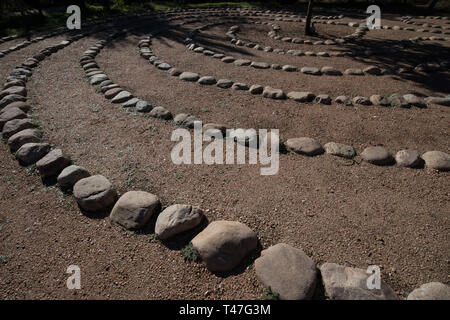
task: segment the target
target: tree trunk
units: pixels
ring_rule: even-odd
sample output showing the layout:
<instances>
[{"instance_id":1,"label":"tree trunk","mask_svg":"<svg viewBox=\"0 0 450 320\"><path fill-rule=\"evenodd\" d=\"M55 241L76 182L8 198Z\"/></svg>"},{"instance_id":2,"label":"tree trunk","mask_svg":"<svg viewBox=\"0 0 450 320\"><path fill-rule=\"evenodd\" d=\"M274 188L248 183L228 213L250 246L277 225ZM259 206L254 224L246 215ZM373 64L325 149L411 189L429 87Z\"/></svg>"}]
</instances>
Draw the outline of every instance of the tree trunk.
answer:
<instances>
[{"instance_id":1,"label":"tree trunk","mask_svg":"<svg viewBox=\"0 0 450 320\"><path fill-rule=\"evenodd\" d=\"M431 10L434 9L435 6L439 0L432 0L429 5L428 8L429 9Z\"/></svg>"},{"instance_id":2,"label":"tree trunk","mask_svg":"<svg viewBox=\"0 0 450 320\"><path fill-rule=\"evenodd\" d=\"M306 22L305 29L305 35L312 35L311 23L312 13L313 0L309 0L307 12Z\"/></svg>"}]
</instances>

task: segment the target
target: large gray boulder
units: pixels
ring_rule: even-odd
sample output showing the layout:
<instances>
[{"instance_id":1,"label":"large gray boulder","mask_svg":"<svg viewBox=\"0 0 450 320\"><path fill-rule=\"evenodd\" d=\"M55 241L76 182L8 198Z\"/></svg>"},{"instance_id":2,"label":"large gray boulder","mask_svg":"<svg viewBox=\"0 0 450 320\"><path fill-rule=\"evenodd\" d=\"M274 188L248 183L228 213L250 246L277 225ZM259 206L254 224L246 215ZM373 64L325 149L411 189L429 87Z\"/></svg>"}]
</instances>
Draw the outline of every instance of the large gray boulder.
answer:
<instances>
[{"instance_id":1,"label":"large gray boulder","mask_svg":"<svg viewBox=\"0 0 450 320\"><path fill-rule=\"evenodd\" d=\"M279 294L280 299L285 300L305 300L310 299L313 295L315 290L317 278L317 269L315 263L301 250L283 243L279 243L261 252L261 257L255 260L255 267L256 275L266 287L270 287L272 291Z\"/></svg>"},{"instance_id":2,"label":"large gray boulder","mask_svg":"<svg viewBox=\"0 0 450 320\"><path fill-rule=\"evenodd\" d=\"M70 165L62 170L60 174L58 175L57 180L58 185L62 188L72 188L75 183L84 178L90 177L90 173L84 168L76 165Z\"/></svg>"},{"instance_id":3,"label":"large gray boulder","mask_svg":"<svg viewBox=\"0 0 450 320\"><path fill-rule=\"evenodd\" d=\"M130 191L122 195L116 203L113 208L110 216L111 220L119 224L127 229L139 229L145 226L153 214L157 213L160 208L160 201L156 195L142 191Z\"/></svg>"},{"instance_id":4,"label":"large gray boulder","mask_svg":"<svg viewBox=\"0 0 450 320\"><path fill-rule=\"evenodd\" d=\"M428 151L422 155L422 158L425 162L426 167L440 171L449 171L450 169L450 155L446 153L439 151Z\"/></svg>"},{"instance_id":5,"label":"large gray boulder","mask_svg":"<svg viewBox=\"0 0 450 320\"><path fill-rule=\"evenodd\" d=\"M113 187L109 180L103 176L99 175L95 175L80 180L75 184L73 190L73 194L79 205L84 209L88 211L96 211L100 210L105 209L110 206L115 202L117 195L116 191Z\"/></svg>"},{"instance_id":6,"label":"large gray boulder","mask_svg":"<svg viewBox=\"0 0 450 320\"><path fill-rule=\"evenodd\" d=\"M36 142L40 142L41 138L42 138L42 134L40 131L33 129L26 129L21 131L20 131L11 136L8 140L8 144L10 148L11 152L15 152L23 145L27 143Z\"/></svg>"},{"instance_id":7,"label":"large gray boulder","mask_svg":"<svg viewBox=\"0 0 450 320\"><path fill-rule=\"evenodd\" d=\"M309 156L313 156L321 154L325 151L324 150L321 144L316 140L312 138L304 137L300 137L302 138L292 138L287 140L285 144L286 148L290 151L300 154Z\"/></svg>"},{"instance_id":8,"label":"large gray boulder","mask_svg":"<svg viewBox=\"0 0 450 320\"><path fill-rule=\"evenodd\" d=\"M19 148L15 155L18 160L24 165L30 165L36 162L42 158L48 153L50 149L50 145L46 143L26 143Z\"/></svg>"},{"instance_id":9,"label":"large gray boulder","mask_svg":"<svg viewBox=\"0 0 450 320\"><path fill-rule=\"evenodd\" d=\"M324 263L320 268L323 283L324 283L326 295L332 300L397 300L399 299L395 292L381 279L380 289L369 289L367 283L368 278L371 274L362 269L342 266L334 263Z\"/></svg>"},{"instance_id":10,"label":"large gray boulder","mask_svg":"<svg viewBox=\"0 0 450 320\"><path fill-rule=\"evenodd\" d=\"M256 249L257 243L257 237L255 233L243 223L232 221L215 221L210 224L192 240L193 247L198 251L199 255L206 264L207 268L213 272L224 272L232 270L235 267L243 260L243 258Z\"/></svg>"},{"instance_id":11,"label":"large gray boulder","mask_svg":"<svg viewBox=\"0 0 450 320\"><path fill-rule=\"evenodd\" d=\"M63 169L69 165L71 161L70 158L63 154L62 149L54 149L38 161L36 163L36 167L40 174L44 177L48 177L56 175L60 173Z\"/></svg>"},{"instance_id":12,"label":"large gray boulder","mask_svg":"<svg viewBox=\"0 0 450 320\"><path fill-rule=\"evenodd\" d=\"M439 282L431 282L422 285L418 288L414 290L408 295L407 300L450 300L450 286Z\"/></svg>"},{"instance_id":13,"label":"large gray boulder","mask_svg":"<svg viewBox=\"0 0 450 320\"><path fill-rule=\"evenodd\" d=\"M155 227L155 232L158 237L159 238L164 240L174 236L182 232L186 231L195 227L201 222L204 216L201 209L190 205L176 204L168 207L160 213L157 219Z\"/></svg>"}]
</instances>

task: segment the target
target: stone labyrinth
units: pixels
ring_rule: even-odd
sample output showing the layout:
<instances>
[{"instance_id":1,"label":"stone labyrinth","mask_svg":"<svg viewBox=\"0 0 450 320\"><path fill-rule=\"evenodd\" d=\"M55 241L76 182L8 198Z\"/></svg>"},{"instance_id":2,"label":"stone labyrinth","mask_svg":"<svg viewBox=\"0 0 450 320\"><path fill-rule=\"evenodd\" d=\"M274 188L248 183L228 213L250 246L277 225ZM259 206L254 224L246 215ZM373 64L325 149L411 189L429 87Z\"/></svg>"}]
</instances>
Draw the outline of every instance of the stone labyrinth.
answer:
<instances>
[{"instance_id":1,"label":"stone labyrinth","mask_svg":"<svg viewBox=\"0 0 450 320\"><path fill-rule=\"evenodd\" d=\"M198 255L199 266L173 262L172 273L183 270L189 290L170 282L171 292L188 292L178 297L191 297L190 268L208 269L201 282L223 282L229 298L260 298L264 289L283 299L409 299L450 298L448 283L448 196L450 160L448 140L450 95L450 21L447 17L387 16L380 30L369 30L365 25L365 15L356 11L320 12L312 18L317 36L303 36L305 13L259 9L216 8L167 10L84 22L80 32L57 29L22 42L20 36L1 39L0 61L10 68L0 96L0 127L3 139L21 166L36 169L45 184L53 182L72 197L87 220L108 220L133 232L150 229L162 247L161 254L177 261L173 254L175 238L185 241L174 249ZM193 128L195 121L202 121L204 128L225 133L226 128L280 129L280 175L262 178L254 165L173 166L170 159L171 131L178 127ZM381 265L381 289L367 289L367 265ZM255 132L247 136L226 136L244 145L267 143L273 136L260 137ZM222 286L201 290L200 298L221 298Z\"/></svg>"}]
</instances>

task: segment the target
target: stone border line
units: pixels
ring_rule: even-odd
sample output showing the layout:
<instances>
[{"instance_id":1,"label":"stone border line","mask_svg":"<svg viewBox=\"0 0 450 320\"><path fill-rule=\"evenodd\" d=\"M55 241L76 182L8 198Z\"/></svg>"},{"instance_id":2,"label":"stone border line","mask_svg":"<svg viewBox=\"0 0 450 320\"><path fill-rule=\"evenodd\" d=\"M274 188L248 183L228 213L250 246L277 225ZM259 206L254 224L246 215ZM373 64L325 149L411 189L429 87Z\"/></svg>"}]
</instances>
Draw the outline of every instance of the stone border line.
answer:
<instances>
[{"instance_id":1,"label":"stone border line","mask_svg":"<svg viewBox=\"0 0 450 320\"><path fill-rule=\"evenodd\" d=\"M177 76L180 80L185 81L197 82L203 85L215 85L222 89L226 89L230 88L240 91L248 91L253 94L261 94L266 98L281 100L288 98L298 102L307 103L313 102L319 104L332 105L332 98L326 94L317 94L307 91L293 91L286 94L283 90L273 88L270 86L263 87L257 84L250 86L244 83L234 81L227 79L221 79L217 80L211 76L206 76L200 77L197 73L191 72L183 72L157 57L150 48L151 47L140 48L140 55L160 70L166 71L172 76ZM372 105L385 107L389 106L407 108L413 107L426 108L428 103L438 104L446 106L450 105L450 96L446 97L429 97L422 99L413 94L402 94L395 93L389 96L375 94L369 97L360 96L356 96L352 99L344 95L339 96L334 99L335 103L342 104L349 106L355 105L370 106ZM230 56L223 57L213 51L207 50L205 55L210 55L212 52L212 57L220 59L224 62L233 63L238 60ZM152 33L153 36L162 31L162 29ZM248 61L244 61L243 65L248 65ZM375 73L378 67L373 67ZM318 72L315 68L311 72ZM353 72L360 72L356 68ZM370 72L369 68L366 72ZM201 52L205 54L204 50Z\"/></svg>"},{"instance_id":2,"label":"stone border line","mask_svg":"<svg viewBox=\"0 0 450 320\"><path fill-rule=\"evenodd\" d=\"M198 53L202 53L206 56L211 56L225 63L232 63L238 66L245 66L252 67L256 69L267 69L280 70L288 72L300 72L307 75L312 75L319 76L324 75L339 76L348 75L352 76L375 75L383 75L387 73L387 70L383 70L375 66L368 66L362 70L358 68L348 68L343 72L331 66L324 66L320 68L316 67L310 67L306 66L302 67L291 65L270 64L262 61L253 61L246 59L237 59L231 56L225 56L225 54L208 49L196 44L193 39L196 32L191 33L191 38L186 38L187 46L188 50ZM287 53L297 56L305 55L301 50L289 50ZM238 31L240 27L236 25L229 28L228 34ZM212 23L196 29L204 30L213 25L217 25L216 23ZM329 57L330 55L326 52L319 52L317 56ZM245 43L239 39L235 45L244 45ZM248 47L256 49L257 44L253 47L251 43ZM243 43L238 44L239 41ZM262 49L260 46L258 49Z\"/></svg>"},{"instance_id":3,"label":"stone border line","mask_svg":"<svg viewBox=\"0 0 450 320\"><path fill-rule=\"evenodd\" d=\"M42 176L58 175L58 184L63 188L73 186L73 195L80 207L87 212L111 209L110 220L129 230L140 229L148 222L152 215L159 214L156 221L155 234L163 240L198 226L205 216L200 208L180 204L169 206L161 212L161 202L156 195L141 191L128 191L117 200L118 194L108 179L100 175L91 176L87 170L76 166L69 166L70 160L62 154L62 150L54 149L47 153L51 146L40 143L37 130L21 128L7 140L12 150L18 147L16 157L21 161L27 159L34 163ZM313 296L319 272L329 299L400 299L393 290L382 281L382 289L378 291L368 291L364 281L354 281L353 276L347 281L336 283L335 279L352 273L356 279L369 277L365 270L326 263L318 266L300 250L285 244L278 244L263 251L261 255L255 262L255 270L258 278L265 286L269 287L283 299L309 299ZM258 240L256 234L244 224L234 221L213 221L190 242L208 269L214 273L228 272L241 263L245 257L256 250ZM5 108L21 112L25 109L26 93L22 91L22 95L16 94L19 98L3 98L0 102L3 109L0 117L5 121L2 129L11 128L11 121L27 120L26 115L9 119L3 118ZM443 293L447 294L450 288L442 283L433 283L424 285L410 293L408 299L422 299L424 290L433 297L441 297ZM26 81L32 74L31 69L37 66L38 60L35 66L30 67L24 66L13 70L4 86L16 81L22 81L24 90ZM80 62L86 72L91 61L104 46L107 40L100 40L82 55ZM63 43L44 49L46 56L63 48L76 39L86 35L81 34L68 39ZM107 38L110 40L126 31L122 30ZM277 270L277 276L273 277L273 270ZM295 284L296 289L292 290L291 284ZM16 107L21 103L22 109ZM117 99L118 94L111 99ZM92 79L98 74L93 74Z\"/></svg>"}]
</instances>

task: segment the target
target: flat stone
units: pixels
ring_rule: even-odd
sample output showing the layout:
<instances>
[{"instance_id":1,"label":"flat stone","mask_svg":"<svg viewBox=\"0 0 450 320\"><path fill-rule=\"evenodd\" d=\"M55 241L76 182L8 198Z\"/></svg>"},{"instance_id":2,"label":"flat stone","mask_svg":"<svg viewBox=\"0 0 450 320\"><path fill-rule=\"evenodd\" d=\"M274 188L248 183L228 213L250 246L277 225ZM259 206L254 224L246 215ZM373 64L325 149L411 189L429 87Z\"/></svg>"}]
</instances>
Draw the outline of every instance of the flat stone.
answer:
<instances>
[{"instance_id":1,"label":"flat stone","mask_svg":"<svg viewBox=\"0 0 450 320\"><path fill-rule=\"evenodd\" d=\"M252 94L259 94L263 93L264 88L260 85L255 84L250 87L249 92Z\"/></svg>"},{"instance_id":2,"label":"flat stone","mask_svg":"<svg viewBox=\"0 0 450 320\"><path fill-rule=\"evenodd\" d=\"M95 74L90 78L90 82L92 85L96 85L101 83L102 82L109 79L108 78L105 74Z\"/></svg>"},{"instance_id":3,"label":"flat stone","mask_svg":"<svg viewBox=\"0 0 450 320\"><path fill-rule=\"evenodd\" d=\"M382 73L380 68L375 66L369 66L364 69L363 68L363 72L368 74L375 75L381 75Z\"/></svg>"},{"instance_id":4,"label":"flat stone","mask_svg":"<svg viewBox=\"0 0 450 320\"><path fill-rule=\"evenodd\" d=\"M121 105L125 108L133 107L140 101L141 101L140 99L136 98L132 98L127 101L126 101Z\"/></svg>"},{"instance_id":5,"label":"flat stone","mask_svg":"<svg viewBox=\"0 0 450 320\"><path fill-rule=\"evenodd\" d=\"M167 120L171 119L172 117L172 116L171 112L163 107L158 106L158 107L153 108L150 112L149 115L153 117L162 119Z\"/></svg>"},{"instance_id":6,"label":"flat stone","mask_svg":"<svg viewBox=\"0 0 450 320\"><path fill-rule=\"evenodd\" d=\"M313 156L323 154L324 150L321 144L316 140L312 138L304 137L299 138L292 138L287 140L285 144L286 148L290 151L300 154L309 156Z\"/></svg>"},{"instance_id":7,"label":"flat stone","mask_svg":"<svg viewBox=\"0 0 450 320\"><path fill-rule=\"evenodd\" d=\"M353 98L353 102L354 104L358 104L368 106L372 105L372 102L366 97L361 96L357 96Z\"/></svg>"},{"instance_id":8,"label":"flat stone","mask_svg":"<svg viewBox=\"0 0 450 320\"><path fill-rule=\"evenodd\" d=\"M149 112L153 109L153 105L152 105L146 101L142 100L139 100L136 104L136 111L139 112L144 113Z\"/></svg>"},{"instance_id":9,"label":"flat stone","mask_svg":"<svg viewBox=\"0 0 450 320\"><path fill-rule=\"evenodd\" d=\"M13 94L9 94L1 99L0 102L0 109L1 109L10 104L14 102L20 101L25 102L27 98L21 95Z\"/></svg>"},{"instance_id":10,"label":"flat stone","mask_svg":"<svg viewBox=\"0 0 450 320\"><path fill-rule=\"evenodd\" d=\"M395 158L397 165L404 167L407 167L414 168L419 166L422 165L423 161L417 151L413 150L401 150L396 153Z\"/></svg>"},{"instance_id":11,"label":"flat stone","mask_svg":"<svg viewBox=\"0 0 450 320\"><path fill-rule=\"evenodd\" d=\"M213 272L226 272L231 270L237 266L247 255L256 249L257 245L257 236L252 230L242 223L233 221L213 221L201 232L192 240L192 245L198 252L201 259L205 262L208 269Z\"/></svg>"},{"instance_id":12,"label":"flat stone","mask_svg":"<svg viewBox=\"0 0 450 320\"><path fill-rule=\"evenodd\" d=\"M101 175L96 175L81 179L74 184L73 191L73 195L82 209L89 211L96 211L105 209L113 205L116 199L117 195L116 191L113 187L108 179Z\"/></svg>"},{"instance_id":13,"label":"flat stone","mask_svg":"<svg viewBox=\"0 0 450 320\"><path fill-rule=\"evenodd\" d=\"M189 128L193 128L194 126L194 122L196 121L200 121L197 117L184 113L180 113L175 116L173 120L175 124L185 126Z\"/></svg>"},{"instance_id":14,"label":"flat stone","mask_svg":"<svg viewBox=\"0 0 450 320\"><path fill-rule=\"evenodd\" d=\"M26 97L27 95L27 91L25 87L23 86L11 86L7 88L0 92L0 99L6 96L11 94L15 94L20 95Z\"/></svg>"},{"instance_id":15,"label":"flat stone","mask_svg":"<svg viewBox=\"0 0 450 320\"><path fill-rule=\"evenodd\" d=\"M395 293L383 280L381 280L380 289L368 289L367 284L367 280L371 274L366 272L366 270L342 266L334 263L324 263L320 268L325 289L326 295L332 300L398 300L398 297Z\"/></svg>"},{"instance_id":16,"label":"flat stone","mask_svg":"<svg viewBox=\"0 0 450 320\"><path fill-rule=\"evenodd\" d=\"M325 148L326 153L336 156L347 158L351 159L352 158L356 155L356 153L353 147L348 145L342 144L341 143L329 142L324 145L324 150Z\"/></svg>"},{"instance_id":17,"label":"flat stone","mask_svg":"<svg viewBox=\"0 0 450 320\"><path fill-rule=\"evenodd\" d=\"M210 76L202 76L198 81L199 84L208 85L213 85L217 83L216 79L214 77Z\"/></svg>"},{"instance_id":18,"label":"flat stone","mask_svg":"<svg viewBox=\"0 0 450 320\"><path fill-rule=\"evenodd\" d=\"M122 103L129 100L133 97L131 93L127 91L121 91L121 92L114 96L111 101L113 103Z\"/></svg>"},{"instance_id":19,"label":"flat stone","mask_svg":"<svg viewBox=\"0 0 450 320\"><path fill-rule=\"evenodd\" d=\"M110 99L114 98L114 97L122 91L123 91L123 89L116 87L117 88L112 88L108 90L104 93L105 97L105 98Z\"/></svg>"},{"instance_id":20,"label":"flat stone","mask_svg":"<svg viewBox=\"0 0 450 320\"><path fill-rule=\"evenodd\" d=\"M263 97L274 99L285 99L286 97L285 93L280 89L276 89L269 86L265 86L263 92Z\"/></svg>"},{"instance_id":21,"label":"flat stone","mask_svg":"<svg viewBox=\"0 0 450 320\"><path fill-rule=\"evenodd\" d=\"M330 56L328 52L318 52L317 55L319 57L329 57Z\"/></svg>"},{"instance_id":22,"label":"flat stone","mask_svg":"<svg viewBox=\"0 0 450 320\"><path fill-rule=\"evenodd\" d=\"M220 88L225 89L232 87L233 83L233 81L226 79L220 79L218 80L216 85Z\"/></svg>"},{"instance_id":23,"label":"flat stone","mask_svg":"<svg viewBox=\"0 0 450 320\"><path fill-rule=\"evenodd\" d=\"M3 127L2 134L3 139L7 139L13 135L18 132L26 129L30 129L35 127L31 119L25 118L23 119L14 119L7 122L5 124Z\"/></svg>"},{"instance_id":24,"label":"flat stone","mask_svg":"<svg viewBox=\"0 0 450 320\"><path fill-rule=\"evenodd\" d=\"M122 195L116 203L113 208L110 215L111 220L127 229L139 229L145 226L151 217L153 215L160 211L160 201L156 195L147 192L139 191L129 191Z\"/></svg>"},{"instance_id":25,"label":"flat stone","mask_svg":"<svg viewBox=\"0 0 450 320\"><path fill-rule=\"evenodd\" d=\"M230 56L225 56L227 57L223 57L221 60L222 62L227 63L232 63L236 60L235 58Z\"/></svg>"},{"instance_id":26,"label":"flat stone","mask_svg":"<svg viewBox=\"0 0 450 320\"><path fill-rule=\"evenodd\" d=\"M342 74L342 72L338 70L333 67L327 66L325 66L320 69L321 73L322 73L326 75L341 76Z\"/></svg>"},{"instance_id":27,"label":"flat stone","mask_svg":"<svg viewBox=\"0 0 450 320\"><path fill-rule=\"evenodd\" d=\"M390 104L387 98L381 95L371 95L369 99L372 104L378 106L389 106Z\"/></svg>"},{"instance_id":28,"label":"flat stone","mask_svg":"<svg viewBox=\"0 0 450 320\"><path fill-rule=\"evenodd\" d=\"M155 233L157 237L163 240L170 238L178 234L191 229L199 225L203 218L204 217L203 212L200 208L194 207L190 205L179 204L175 204L168 207L160 213L157 219L155 227Z\"/></svg>"},{"instance_id":29,"label":"flat stone","mask_svg":"<svg viewBox=\"0 0 450 320\"><path fill-rule=\"evenodd\" d=\"M393 160L392 155L384 148L380 146L377 146L373 147L369 147L365 148L361 154L362 158L366 161L372 164L377 165L385 165L392 164Z\"/></svg>"},{"instance_id":30,"label":"flat stone","mask_svg":"<svg viewBox=\"0 0 450 320\"><path fill-rule=\"evenodd\" d=\"M16 152L21 146L25 144L25 143L40 142L42 135L43 134L39 131L34 129L25 129L12 135L8 140L8 144L10 148L11 152Z\"/></svg>"},{"instance_id":31,"label":"flat stone","mask_svg":"<svg viewBox=\"0 0 450 320\"><path fill-rule=\"evenodd\" d=\"M4 125L8 122L15 119L22 119L27 118L27 114L22 111L21 109L17 108L9 108L9 109L1 113L0 114L0 130L3 130Z\"/></svg>"},{"instance_id":32,"label":"flat stone","mask_svg":"<svg viewBox=\"0 0 450 320\"><path fill-rule=\"evenodd\" d=\"M271 68L274 70L280 70L283 68L278 64L271 64Z\"/></svg>"},{"instance_id":33,"label":"flat stone","mask_svg":"<svg viewBox=\"0 0 450 320\"><path fill-rule=\"evenodd\" d=\"M176 68L172 68L168 71L169 75L174 76L179 76L182 72L182 71Z\"/></svg>"},{"instance_id":34,"label":"flat stone","mask_svg":"<svg viewBox=\"0 0 450 320\"><path fill-rule=\"evenodd\" d=\"M445 98L439 97L428 97L424 100L428 103L435 104L445 106L450 106L450 97L443 97Z\"/></svg>"},{"instance_id":35,"label":"flat stone","mask_svg":"<svg viewBox=\"0 0 450 320\"><path fill-rule=\"evenodd\" d=\"M35 163L46 155L50 150L50 145L46 143L26 143L20 147L17 151L15 155L22 165L30 165Z\"/></svg>"},{"instance_id":36,"label":"flat stone","mask_svg":"<svg viewBox=\"0 0 450 320\"><path fill-rule=\"evenodd\" d=\"M270 65L268 63L264 62L252 62L250 66L254 67L252 68L261 69L266 69L270 68Z\"/></svg>"},{"instance_id":37,"label":"flat stone","mask_svg":"<svg viewBox=\"0 0 450 320\"><path fill-rule=\"evenodd\" d=\"M331 103L331 99L329 95L325 94L320 94L315 97L314 102L318 104L330 105Z\"/></svg>"},{"instance_id":38,"label":"flat stone","mask_svg":"<svg viewBox=\"0 0 450 320\"><path fill-rule=\"evenodd\" d=\"M180 80L185 81L189 81L194 82L198 80L199 79L199 75L197 73L189 72L182 72L179 77Z\"/></svg>"},{"instance_id":39,"label":"flat stone","mask_svg":"<svg viewBox=\"0 0 450 320\"><path fill-rule=\"evenodd\" d=\"M315 96L313 93L309 92L301 92L291 91L293 92L289 92L287 95L288 98L298 102L311 102L314 100Z\"/></svg>"},{"instance_id":40,"label":"flat stone","mask_svg":"<svg viewBox=\"0 0 450 320\"><path fill-rule=\"evenodd\" d=\"M290 72L294 72L298 71L298 68L296 66L290 65L284 65L283 67L282 65L282 70L285 71Z\"/></svg>"},{"instance_id":41,"label":"flat stone","mask_svg":"<svg viewBox=\"0 0 450 320\"><path fill-rule=\"evenodd\" d=\"M53 176L58 174L66 167L70 165L71 161L68 157L64 155L61 149L53 149L46 155L36 162L36 167L40 174L44 177L48 177Z\"/></svg>"},{"instance_id":42,"label":"flat stone","mask_svg":"<svg viewBox=\"0 0 450 320\"><path fill-rule=\"evenodd\" d=\"M344 104L346 106L352 106L353 104L350 98L346 96L339 96L335 98L335 102L340 104Z\"/></svg>"},{"instance_id":43,"label":"flat stone","mask_svg":"<svg viewBox=\"0 0 450 320\"><path fill-rule=\"evenodd\" d=\"M246 59L238 59L233 62L233 64L237 66L249 66L251 63L251 61Z\"/></svg>"},{"instance_id":44,"label":"flat stone","mask_svg":"<svg viewBox=\"0 0 450 320\"><path fill-rule=\"evenodd\" d=\"M351 68L347 69L343 72L347 75L362 75L360 76L364 75L364 73L361 69L355 68Z\"/></svg>"},{"instance_id":45,"label":"flat stone","mask_svg":"<svg viewBox=\"0 0 450 320\"><path fill-rule=\"evenodd\" d=\"M403 94L403 99L409 104L413 106L421 108L425 108L427 107L427 103L426 102L415 95L413 94L405 94L404 96Z\"/></svg>"},{"instance_id":46,"label":"flat stone","mask_svg":"<svg viewBox=\"0 0 450 320\"><path fill-rule=\"evenodd\" d=\"M243 83L234 83L231 88L234 90L242 90L246 91L250 89L249 88L247 84Z\"/></svg>"},{"instance_id":47,"label":"flat stone","mask_svg":"<svg viewBox=\"0 0 450 320\"><path fill-rule=\"evenodd\" d=\"M321 75L320 69L315 67L302 67L301 70L301 72L305 74L316 75Z\"/></svg>"},{"instance_id":48,"label":"flat stone","mask_svg":"<svg viewBox=\"0 0 450 320\"><path fill-rule=\"evenodd\" d=\"M425 162L426 167L434 169L440 171L449 171L450 169L450 155L446 153L439 151L428 151L422 155L422 158Z\"/></svg>"},{"instance_id":49,"label":"flat stone","mask_svg":"<svg viewBox=\"0 0 450 320\"><path fill-rule=\"evenodd\" d=\"M278 293L281 300L309 300L313 295L315 290L317 278L317 269L314 261L310 258L301 250L283 243L279 243L261 252L261 256L255 262L255 271L257 276L265 287L270 287L272 291Z\"/></svg>"},{"instance_id":50,"label":"flat stone","mask_svg":"<svg viewBox=\"0 0 450 320\"><path fill-rule=\"evenodd\" d=\"M163 70L168 70L172 68L173 67L169 64L165 62L158 64L157 67L158 69Z\"/></svg>"},{"instance_id":51,"label":"flat stone","mask_svg":"<svg viewBox=\"0 0 450 320\"><path fill-rule=\"evenodd\" d=\"M90 177L90 173L84 168L76 165L69 165L61 171L62 172L58 175L57 180L58 185L62 188L72 188L75 184L75 183L84 178Z\"/></svg>"},{"instance_id":52,"label":"flat stone","mask_svg":"<svg viewBox=\"0 0 450 320\"><path fill-rule=\"evenodd\" d=\"M421 285L419 288L415 289L408 295L407 300L450 300L450 286L439 282L432 282Z\"/></svg>"}]
</instances>

